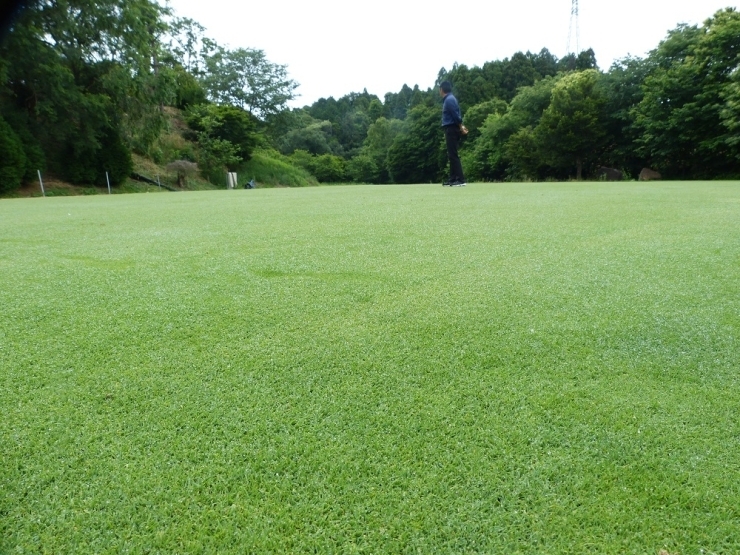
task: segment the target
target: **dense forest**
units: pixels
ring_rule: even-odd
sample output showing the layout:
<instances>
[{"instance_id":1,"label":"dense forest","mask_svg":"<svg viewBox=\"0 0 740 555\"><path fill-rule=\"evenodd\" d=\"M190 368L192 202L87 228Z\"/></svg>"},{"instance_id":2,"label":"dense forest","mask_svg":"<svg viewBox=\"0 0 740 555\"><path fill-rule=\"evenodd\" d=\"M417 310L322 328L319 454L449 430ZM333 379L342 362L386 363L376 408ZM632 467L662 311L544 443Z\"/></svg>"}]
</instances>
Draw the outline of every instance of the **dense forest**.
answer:
<instances>
[{"instance_id":1,"label":"dense forest","mask_svg":"<svg viewBox=\"0 0 740 555\"><path fill-rule=\"evenodd\" d=\"M134 171L135 157L143 157L175 172L181 185L187 174L195 172L215 185L224 186L227 171L267 172L279 168L306 177L284 185L324 182L413 183L440 181L447 166L440 124L440 98L436 88L403 87L380 98L365 91L322 99L304 108L288 109L298 84L290 79L286 67L270 62L262 51L246 48L228 49L205 35L205 29L192 19L174 17L167 8L149 0L34 0L17 16L0 45L0 192L14 191L40 170L74 184L102 184L106 171L113 184L123 183ZM460 151L469 181L563 180L598 177L600 167L614 168L631 180L646 166L671 179L740 178L740 13L728 7L698 26L679 25L644 58L626 57L605 71L597 67L595 53L590 50L559 59L547 51L520 53L473 68L462 64L440 69L435 81L451 80L469 131ZM172 125L180 121L182 135L173 140Z\"/></svg>"}]
</instances>

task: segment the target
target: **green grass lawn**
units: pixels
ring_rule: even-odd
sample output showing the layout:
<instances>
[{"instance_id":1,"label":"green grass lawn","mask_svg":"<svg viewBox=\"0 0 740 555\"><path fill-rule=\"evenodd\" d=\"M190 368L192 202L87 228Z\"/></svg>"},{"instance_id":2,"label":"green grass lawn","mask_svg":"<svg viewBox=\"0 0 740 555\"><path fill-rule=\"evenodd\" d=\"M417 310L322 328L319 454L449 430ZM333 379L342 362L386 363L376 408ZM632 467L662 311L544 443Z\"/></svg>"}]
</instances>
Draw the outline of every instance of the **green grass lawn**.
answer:
<instances>
[{"instance_id":1,"label":"green grass lawn","mask_svg":"<svg viewBox=\"0 0 740 555\"><path fill-rule=\"evenodd\" d=\"M3 200L0 207L0 553L545 553L728 554L740 552L740 182L667 183L476 184L453 189L436 186L364 186Z\"/></svg>"}]
</instances>

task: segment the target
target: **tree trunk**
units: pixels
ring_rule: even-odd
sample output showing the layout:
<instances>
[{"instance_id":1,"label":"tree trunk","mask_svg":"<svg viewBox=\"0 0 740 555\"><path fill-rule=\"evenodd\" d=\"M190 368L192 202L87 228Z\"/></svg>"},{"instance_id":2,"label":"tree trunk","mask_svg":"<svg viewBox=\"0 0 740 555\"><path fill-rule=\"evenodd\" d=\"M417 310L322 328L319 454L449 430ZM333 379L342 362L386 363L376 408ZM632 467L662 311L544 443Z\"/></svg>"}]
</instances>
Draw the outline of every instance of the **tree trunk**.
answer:
<instances>
[{"instance_id":1,"label":"tree trunk","mask_svg":"<svg viewBox=\"0 0 740 555\"><path fill-rule=\"evenodd\" d=\"M579 156L576 161L577 161L577 180L581 182L582 176L582 160Z\"/></svg>"}]
</instances>

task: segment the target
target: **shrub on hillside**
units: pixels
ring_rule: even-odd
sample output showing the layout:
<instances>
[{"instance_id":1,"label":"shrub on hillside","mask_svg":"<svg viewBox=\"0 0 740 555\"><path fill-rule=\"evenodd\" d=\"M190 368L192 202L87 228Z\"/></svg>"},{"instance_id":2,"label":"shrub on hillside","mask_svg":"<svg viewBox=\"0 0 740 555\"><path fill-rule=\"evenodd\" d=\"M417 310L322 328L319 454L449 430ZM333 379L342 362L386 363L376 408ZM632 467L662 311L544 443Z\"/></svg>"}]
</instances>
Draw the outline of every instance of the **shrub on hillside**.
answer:
<instances>
[{"instance_id":1,"label":"shrub on hillside","mask_svg":"<svg viewBox=\"0 0 740 555\"><path fill-rule=\"evenodd\" d=\"M196 132L198 142L202 142L204 138L213 139L220 141L227 141L235 146L235 154L243 161L248 161L257 144L256 119L246 111L234 106L209 104L207 105L197 105L190 108L186 115L186 120L189 126Z\"/></svg>"},{"instance_id":2,"label":"shrub on hillside","mask_svg":"<svg viewBox=\"0 0 740 555\"><path fill-rule=\"evenodd\" d=\"M186 185L187 178L195 174L198 170L197 164L186 160L177 160L167 165L167 170L176 174L178 186L182 188Z\"/></svg>"},{"instance_id":3,"label":"shrub on hillside","mask_svg":"<svg viewBox=\"0 0 740 555\"><path fill-rule=\"evenodd\" d=\"M106 185L106 171L112 186L123 182L131 173L133 166L131 154L122 141L116 129L109 129L104 130L98 138L98 145L86 144L70 144L57 164L64 179L76 184L85 184Z\"/></svg>"},{"instance_id":4,"label":"shrub on hillside","mask_svg":"<svg viewBox=\"0 0 740 555\"><path fill-rule=\"evenodd\" d=\"M254 179L261 186L279 186L300 187L317 185L316 179L306 170L293 164L285 157L273 150L259 150L254 152L252 159L240 168L240 173L245 175L247 180Z\"/></svg>"}]
</instances>

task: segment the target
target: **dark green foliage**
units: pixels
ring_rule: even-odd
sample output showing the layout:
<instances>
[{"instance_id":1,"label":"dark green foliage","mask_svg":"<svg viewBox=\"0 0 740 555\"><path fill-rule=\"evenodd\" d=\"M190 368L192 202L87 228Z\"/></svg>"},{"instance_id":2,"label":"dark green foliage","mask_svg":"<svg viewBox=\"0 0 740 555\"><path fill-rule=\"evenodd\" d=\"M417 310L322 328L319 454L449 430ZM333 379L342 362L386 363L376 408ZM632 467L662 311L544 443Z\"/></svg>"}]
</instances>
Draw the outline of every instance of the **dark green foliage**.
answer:
<instances>
[{"instance_id":1,"label":"dark green foliage","mask_svg":"<svg viewBox=\"0 0 740 555\"><path fill-rule=\"evenodd\" d=\"M315 155L331 153L338 154L342 152L342 148L334 136L334 129L330 121L323 121L321 122L312 123L307 126L289 131L281 140L280 151L284 154L291 154L297 150L303 150Z\"/></svg>"},{"instance_id":2,"label":"dark green foliage","mask_svg":"<svg viewBox=\"0 0 740 555\"><path fill-rule=\"evenodd\" d=\"M361 146L367 134L368 129L371 123L371 119L366 112L359 109L355 110L344 115L339 123L338 139L340 143L345 151L351 151Z\"/></svg>"},{"instance_id":3,"label":"dark green foliage","mask_svg":"<svg viewBox=\"0 0 740 555\"><path fill-rule=\"evenodd\" d=\"M577 55L570 53L563 57L558 63L558 70L566 72L571 71L584 71L588 69L598 69L598 66L596 62L595 52L590 47L587 51L582 51Z\"/></svg>"},{"instance_id":4,"label":"dark green foliage","mask_svg":"<svg viewBox=\"0 0 740 555\"><path fill-rule=\"evenodd\" d=\"M37 179L37 170L45 171L46 167L46 161L44 153L37 139L31 131L32 125L26 113L12 109L5 109L6 122L21 142L26 161L23 180L26 181Z\"/></svg>"},{"instance_id":5,"label":"dark green foliage","mask_svg":"<svg viewBox=\"0 0 740 555\"><path fill-rule=\"evenodd\" d=\"M123 143L120 137L114 129L106 129L96 138L97 146L88 148L80 144L70 144L66 150L62 152L62 159L57 161L57 166L62 178L75 184L93 184L101 186L106 185L106 171L112 185L118 185L128 177L132 170L132 161L130 152Z\"/></svg>"},{"instance_id":6,"label":"dark green foliage","mask_svg":"<svg viewBox=\"0 0 740 555\"><path fill-rule=\"evenodd\" d=\"M474 140L480 135L483 124L490 114L495 114L502 115L506 113L508 107L505 101L498 99L492 99L480 103L473 106L467 110L464 116L464 125L468 128L469 132L467 139L470 141Z\"/></svg>"},{"instance_id":7,"label":"dark green foliage","mask_svg":"<svg viewBox=\"0 0 740 555\"><path fill-rule=\"evenodd\" d=\"M315 154L332 153L349 157L354 154L364 141L369 127L383 112L383 106L378 98L365 90L361 93L351 93L336 100L332 97L320 99L303 110L313 119L304 123L305 130L294 128L280 143L281 152L290 153L297 149L307 150ZM317 132L320 130L327 137L325 142ZM326 128L327 122L331 125L331 129ZM320 122L320 127L315 126Z\"/></svg>"},{"instance_id":8,"label":"dark green foliage","mask_svg":"<svg viewBox=\"0 0 740 555\"><path fill-rule=\"evenodd\" d=\"M381 101L377 98L373 98L368 106L367 113L371 123L375 122L377 119L383 115L383 106Z\"/></svg>"},{"instance_id":9,"label":"dark green foliage","mask_svg":"<svg viewBox=\"0 0 740 555\"><path fill-rule=\"evenodd\" d=\"M345 179L371 183L437 181L446 163L439 123L439 96L436 88L424 90L406 85L380 99L366 91L322 99L299 110L286 110L297 84L288 78L287 67L271 63L260 49L226 49L204 35L205 28L191 19L174 17L152 0L69 0L30 3L0 47L0 112L14 134L8 134L4 148L23 154L22 179L33 179L38 168L76 183L100 183L106 169L115 183L125 178L131 166L130 150L159 162L180 158L196 160L206 176L220 183L224 171L237 169L248 160L259 143L289 155L305 150L310 171L324 182ZM544 179L587 175L600 164L616 168L634 176L644 165L660 170L666 177L730 177L739 175L740 141L740 16L733 8L718 12L702 26L678 26L646 59L624 59L602 74L592 49L558 59L547 50L515 53L509 58L471 67L455 63L450 71L442 68L436 78L451 80L470 133L460 148L468 178L485 180ZM190 111L191 143L166 149L167 105ZM8 154L6 166L15 168L7 183L17 183L18 155Z\"/></svg>"},{"instance_id":10,"label":"dark green foliage","mask_svg":"<svg viewBox=\"0 0 740 555\"><path fill-rule=\"evenodd\" d=\"M634 124L633 110L643 98L643 83L653 67L650 61L637 58L627 58L614 63L609 71L601 76L600 88L605 96L605 125L607 140L602 161L605 166L622 169L635 178L645 164L643 159L638 155L636 143L639 133Z\"/></svg>"},{"instance_id":11,"label":"dark green foliage","mask_svg":"<svg viewBox=\"0 0 740 555\"><path fill-rule=\"evenodd\" d=\"M0 116L0 192L10 191L18 188L21 184L24 175L26 171L26 158L21 140L4 119Z\"/></svg>"},{"instance_id":12,"label":"dark green foliage","mask_svg":"<svg viewBox=\"0 0 740 555\"><path fill-rule=\"evenodd\" d=\"M204 104L191 107L186 114L186 120L194 131L199 149L197 159L202 175L212 183L221 186L227 171L236 171L240 165L249 160L259 141L256 131L255 117L241 108L229 105Z\"/></svg>"},{"instance_id":13,"label":"dark green foliage","mask_svg":"<svg viewBox=\"0 0 740 555\"><path fill-rule=\"evenodd\" d=\"M395 137L388 154L388 168L392 182L397 183L428 183L440 180L446 162L442 130L440 126L440 106L419 105L409 111L408 116L400 133Z\"/></svg>"},{"instance_id":14,"label":"dark green foliage","mask_svg":"<svg viewBox=\"0 0 740 555\"><path fill-rule=\"evenodd\" d=\"M369 94L366 89L361 93L350 93L342 97L337 100L332 97L326 98L321 98L312 105L306 108L307 112L315 119L329 121L333 123L337 123L341 121L344 116L349 113L358 111L367 113L370 108L371 103L376 103L373 109L377 111L377 103L379 103L377 96Z\"/></svg>"},{"instance_id":15,"label":"dark green foliage","mask_svg":"<svg viewBox=\"0 0 740 555\"><path fill-rule=\"evenodd\" d=\"M329 154L324 154L315 157L309 167L311 174L315 176L318 181L324 183L336 183L344 181L346 176L345 167L345 162L343 158Z\"/></svg>"},{"instance_id":16,"label":"dark green foliage","mask_svg":"<svg viewBox=\"0 0 740 555\"><path fill-rule=\"evenodd\" d=\"M404 84L401 90L397 93L386 93L383 114L387 119L395 119L404 120L407 116L409 110L414 107L425 101L426 97L437 93L430 91L423 93L416 84L413 89Z\"/></svg>"},{"instance_id":17,"label":"dark green foliage","mask_svg":"<svg viewBox=\"0 0 740 555\"><path fill-rule=\"evenodd\" d=\"M358 157L360 161L356 164L349 166L353 180L372 183L387 183L391 182L388 163L388 156L396 137L404 128L404 123L400 120L391 120L381 117L369 127L365 141Z\"/></svg>"},{"instance_id":18,"label":"dark green foliage","mask_svg":"<svg viewBox=\"0 0 740 555\"><path fill-rule=\"evenodd\" d=\"M436 88L423 91L417 86L411 87L404 85L398 93L386 93L383 103L366 92L347 95L337 100L331 97L321 99L303 110L314 119L298 126L284 127L285 131L276 141L282 152L289 154L301 149L316 155L332 153L344 156L349 162L346 166L349 178L355 181L379 183L396 182L436 181L446 162L442 138L439 128L439 94ZM549 103L554 78L563 67L555 56L545 49L536 54L518 52L509 59L487 63L478 68L456 63L450 71L441 68L437 80L451 80L470 132L460 152L471 169L470 175L480 179L503 179L521 175L523 169L512 166L509 154L518 150L507 150L506 142L514 133L527 126L535 127ZM534 86L536 93L525 92L515 105L511 114L498 124L492 122L485 138L481 135L487 118L492 115L504 116L507 112L507 100L514 100L518 93ZM595 55L591 49L573 58L573 67L595 67ZM381 129L387 130L387 121L405 121L405 126L399 135L397 127L389 141L383 141ZM409 115L417 108L413 122L408 120ZM542 159L537 166L548 167ZM550 166L550 173L558 172Z\"/></svg>"},{"instance_id":19,"label":"dark green foliage","mask_svg":"<svg viewBox=\"0 0 740 555\"><path fill-rule=\"evenodd\" d=\"M541 180L550 174L544 158L542 144L531 125L521 128L511 135L504 145L504 151L509 164L506 173L508 178L527 180Z\"/></svg>"},{"instance_id":20,"label":"dark green foliage","mask_svg":"<svg viewBox=\"0 0 740 555\"><path fill-rule=\"evenodd\" d=\"M262 129L266 137L276 146L282 141L285 135L291 131L305 127L319 122L311 116L305 108L285 110L278 113L266 116L263 122Z\"/></svg>"},{"instance_id":21,"label":"dark green foliage","mask_svg":"<svg viewBox=\"0 0 740 555\"><path fill-rule=\"evenodd\" d=\"M733 102L737 84L737 68L740 63L740 13L728 8L717 13L701 27L680 26L669 35L650 56L656 67L645 80L644 96L635 109L635 126L640 134L637 140L639 153L654 167L669 177L726 177L740 174L737 164L739 152L732 115L737 115Z\"/></svg>"},{"instance_id":22,"label":"dark green foliage","mask_svg":"<svg viewBox=\"0 0 740 555\"><path fill-rule=\"evenodd\" d=\"M207 103L207 98L205 90L195 77L190 73L184 70L181 66L174 69L176 87L175 92L175 107L184 110L192 106Z\"/></svg>"},{"instance_id":23,"label":"dark green foliage","mask_svg":"<svg viewBox=\"0 0 740 555\"><path fill-rule=\"evenodd\" d=\"M97 163L98 173L95 179L95 183L103 184L106 171L112 185L118 185L124 181L131 173L133 166L130 150L123 143L119 135L113 130L109 130L107 134L103 137L103 141L97 156Z\"/></svg>"},{"instance_id":24,"label":"dark green foliage","mask_svg":"<svg viewBox=\"0 0 740 555\"><path fill-rule=\"evenodd\" d=\"M508 148L507 143L512 136L521 130L528 128L532 129L537 126L544 111L550 104L552 92L560 77L549 77L539 81L533 86L521 88L519 94L513 99L506 112L502 114L497 110L490 114L484 122L480 130L480 136L470 149L472 153L467 159L470 163L466 169L471 179L492 180L503 180L521 177L524 168L512 165L512 154L524 151ZM527 164L527 175L532 179L540 177L540 171L533 175L531 165Z\"/></svg>"},{"instance_id":25,"label":"dark green foliage","mask_svg":"<svg viewBox=\"0 0 740 555\"><path fill-rule=\"evenodd\" d=\"M255 117L243 109L229 105L202 104L192 107L186 114L186 120L191 128L199 134L206 134L211 138L226 141L235 146L235 154L245 161L249 159L258 142L257 133L257 122Z\"/></svg>"},{"instance_id":26,"label":"dark green foliage","mask_svg":"<svg viewBox=\"0 0 740 555\"><path fill-rule=\"evenodd\" d=\"M99 183L106 166L116 182L124 178L130 165L129 147L145 152L160 133L164 119L159 105L171 95L169 75L152 67L152 59L156 60L156 38L163 28L161 23L162 7L148 0L100 0L71 0L61 3L28 3L0 48L0 59L4 68L0 73L0 106L14 124L28 132L20 137L26 146L30 164L41 166L45 159L51 172L76 182ZM27 167L26 174L42 168Z\"/></svg>"},{"instance_id":27,"label":"dark green foliage","mask_svg":"<svg viewBox=\"0 0 740 555\"><path fill-rule=\"evenodd\" d=\"M542 49L538 54L517 52L509 59L487 62L481 67L468 68L468 66L455 64L449 72L442 68L438 75L438 82L449 79L453 84L453 93L457 96L464 113L470 107L495 98L499 98L510 101L515 97L519 88L532 85L544 77L556 75L561 68L557 59L546 49Z\"/></svg>"},{"instance_id":28,"label":"dark green foliage","mask_svg":"<svg viewBox=\"0 0 740 555\"><path fill-rule=\"evenodd\" d=\"M379 183L388 182L381 179L380 176L382 170L370 155L362 152L349 160L346 164L346 173L349 180L356 183Z\"/></svg>"},{"instance_id":29,"label":"dark green foliage","mask_svg":"<svg viewBox=\"0 0 740 555\"><path fill-rule=\"evenodd\" d=\"M330 154L314 155L304 150L296 150L289 158L293 164L306 170L320 182L325 183L337 183L346 180L346 171L344 158Z\"/></svg>"},{"instance_id":30,"label":"dark green foliage","mask_svg":"<svg viewBox=\"0 0 740 555\"><path fill-rule=\"evenodd\" d=\"M601 154L606 137L604 108L605 100L601 91L598 87L599 74L595 69L572 73L565 76L553 88L551 101L534 131L534 138L541 160L556 169L571 172L574 168L576 177L580 181L584 166L589 167Z\"/></svg>"}]
</instances>

